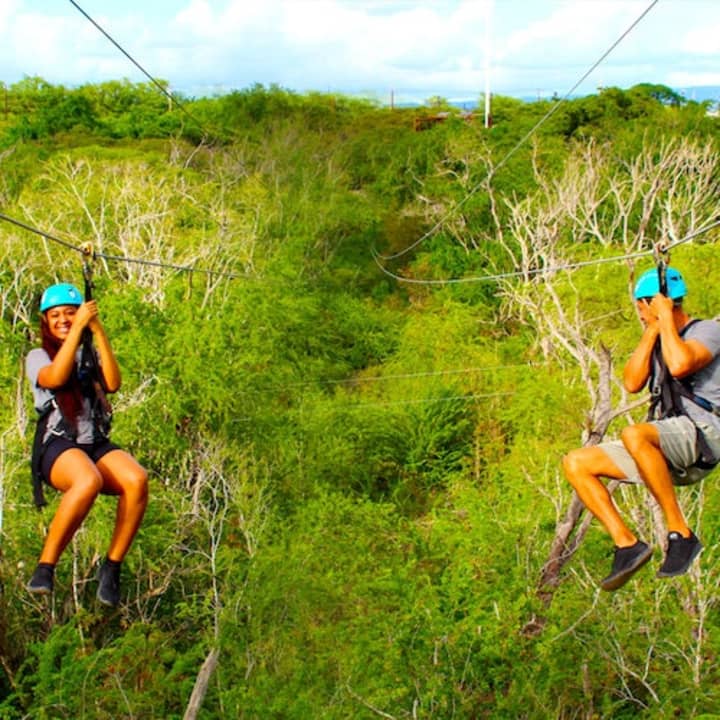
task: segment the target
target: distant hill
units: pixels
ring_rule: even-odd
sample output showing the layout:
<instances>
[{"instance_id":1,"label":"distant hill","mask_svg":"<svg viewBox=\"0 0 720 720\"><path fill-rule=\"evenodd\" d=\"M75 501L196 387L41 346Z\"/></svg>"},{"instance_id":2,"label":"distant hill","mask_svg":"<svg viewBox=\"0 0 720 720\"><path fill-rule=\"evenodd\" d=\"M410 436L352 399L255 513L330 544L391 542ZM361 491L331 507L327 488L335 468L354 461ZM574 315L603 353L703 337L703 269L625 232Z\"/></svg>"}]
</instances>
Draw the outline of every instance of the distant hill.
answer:
<instances>
[{"instance_id":1,"label":"distant hill","mask_svg":"<svg viewBox=\"0 0 720 720\"><path fill-rule=\"evenodd\" d=\"M696 86L698 87L678 88L674 89L690 101L702 102L709 100L716 102L720 102L720 86Z\"/></svg>"},{"instance_id":2,"label":"distant hill","mask_svg":"<svg viewBox=\"0 0 720 720\"><path fill-rule=\"evenodd\" d=\"M671 88L680 94L690 101L700 102L711 101L715 103L720 103L720 86L694 86L696 87ZM464 110L474 110L482 106L482 93L478 92L477 98L473 99L469 98L460 99L456 99L437 93L442 97L448 97L448 105ZM415 101L395 102L395 107L423 107L424 101ZM517 99L527 102L534 102L539 99L543 100L551 100L552 98L548 96L542 96L540 99L537 95L519 96ZM580 95L571 97L582 97ZM505 93L497 93L502 95Z\"/></svg>"}]
</instances>

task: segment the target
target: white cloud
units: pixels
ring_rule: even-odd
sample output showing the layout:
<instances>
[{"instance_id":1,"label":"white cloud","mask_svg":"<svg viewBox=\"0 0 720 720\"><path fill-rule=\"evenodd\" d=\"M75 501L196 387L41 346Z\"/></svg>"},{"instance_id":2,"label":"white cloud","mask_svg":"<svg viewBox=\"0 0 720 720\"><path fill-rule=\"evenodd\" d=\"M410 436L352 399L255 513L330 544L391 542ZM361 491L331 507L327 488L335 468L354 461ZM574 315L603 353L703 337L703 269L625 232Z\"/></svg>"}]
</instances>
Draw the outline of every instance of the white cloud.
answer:
<instances>
[{"instance_id":1,"label":"white cloud","mask_svg":"<svg viewBox=\"0 0 720 720\"><path fill-rule=\"evenodd\" d=\"M679 49L683 52L707 56L708 55L713 55L715 62L720 54L720 23L716 23L692 29L680 35Z\"/></svg>"},{"instance_id":2,"label":"white cloud","mask_svg":"<svg viewBox=\"0 0 720 720\"><path fill-rule=\"evenodd\" d=\"M204 0L194 0L191 4L178 12L174 18L174 22L178 28L183 30L191 35L196 35L200 37L209 37L213 35L213 31L216 25L216 20L213 12L209 4Z\"/></svg>"},{"instance_id":3,"label":"white cloud","mask_svg":"<svg viewBox=\"0 0 720 720\"><path fill-rule=\"evenodd\" d=\"M685 88L692 87L715 86L720 86L720 70L712 72L669 72L667 84L672 87Z\"/></svg>"},{"instance_id":4,"label":"white cloud","mask_svg":"<svg viewBox=\"0 0 720 720\"><path fill-rule=\"evenodd\" d=\"M492 90L504 94L567 91L650 4L650 0L342 0L125 0L121 3L86 0L82 6L114 39L155 77L167 79L178 89L200 86L229 88L276 82L291 89L374 90L383 97L393 88L434 94L479 93L484 88L486 44L492 46ZM55 83L76 84L128 77L142 82L145 77L70 4L35 0L0 0L0 80L14 82L24 74L39 75ZM593 91L598 84L628 86L642 81L672 83L678 78L715 76L714 62L720 51L720 2L716 0L664 0L657 4L601 65L581 90ZM487 8L493 7L491 26Z\"/></svg>"},{"instance_id":5,"label":"white cloud","mask_svg":"<svg viewBox=\"0 0 720 720\"><path fill-rule=\"evenodd\" d=\"M13 16L16 14L18 6L18 0L0 0L0 33L6 35L9 30Z\"/></svg>"}]
</instances>

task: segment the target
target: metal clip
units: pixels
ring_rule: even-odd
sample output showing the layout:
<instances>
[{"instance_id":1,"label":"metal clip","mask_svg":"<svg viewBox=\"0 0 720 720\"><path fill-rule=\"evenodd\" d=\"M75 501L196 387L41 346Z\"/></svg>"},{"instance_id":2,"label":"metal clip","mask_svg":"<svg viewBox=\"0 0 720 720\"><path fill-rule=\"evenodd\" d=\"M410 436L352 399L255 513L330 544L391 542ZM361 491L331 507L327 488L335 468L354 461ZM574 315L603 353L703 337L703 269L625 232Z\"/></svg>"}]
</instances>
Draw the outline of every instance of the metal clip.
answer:
<instances>
[{"instance_id":1,"label":"metal clip","mask_svg":"<svg viewBox=\"0 0 720 720\"><path fill-rule=\"evenodd\" d=\"M96 258L96 256L91 242L87 242L80 247L84 257L83 262L83 275L85 283L85 301L92 299L92 292L94 288L93 277L93 264Z\"/></svg>"},{"instance_id":2,"label":"metal clip","mask_svg":"<svg viewBox=\"0 0 720 720\"><path fill-rule=\"evenodd\" d=\"M667 266L670 260L669 255L669 244L665 239L654 244L653 249L653 254L656 264L662 262Z\"/></svg>"}]
</instances>

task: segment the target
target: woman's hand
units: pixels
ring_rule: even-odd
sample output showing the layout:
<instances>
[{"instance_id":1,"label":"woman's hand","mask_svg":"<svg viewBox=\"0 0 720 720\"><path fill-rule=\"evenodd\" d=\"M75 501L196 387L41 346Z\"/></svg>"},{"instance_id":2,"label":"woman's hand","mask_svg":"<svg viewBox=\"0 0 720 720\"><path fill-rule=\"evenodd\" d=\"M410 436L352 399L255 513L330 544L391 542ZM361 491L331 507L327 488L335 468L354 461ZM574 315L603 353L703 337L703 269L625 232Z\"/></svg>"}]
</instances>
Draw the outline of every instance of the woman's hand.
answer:
<instances>
[{"instance_id":1,"label":"woman's hand","mask_svg":"<svg viewBox=\"0 0 720 720\"><path fill-rule=\"evenodd\" d=\"M96 332L99 327L99 313L96 300L90 300L80 305L75 316L74 322L78 324L80 328L88 327L93 333Z\"/></svg>"}]
</instances>

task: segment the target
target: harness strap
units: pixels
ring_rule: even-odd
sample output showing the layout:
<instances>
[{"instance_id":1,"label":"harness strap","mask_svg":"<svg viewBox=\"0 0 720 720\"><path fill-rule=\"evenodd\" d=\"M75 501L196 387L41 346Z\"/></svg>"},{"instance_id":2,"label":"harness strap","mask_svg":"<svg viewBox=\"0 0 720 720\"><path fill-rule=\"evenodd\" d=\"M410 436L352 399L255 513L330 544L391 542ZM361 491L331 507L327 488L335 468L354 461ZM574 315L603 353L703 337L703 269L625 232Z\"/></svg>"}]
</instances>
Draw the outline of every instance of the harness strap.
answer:
<instances>
[{"instance_id":1,"label":"harness strap","mask_svg":"<svg viewBox=\"0 0 720 720\"><path fill-rule=\"evenodd\" d=\"M74 433L54 398L53 398L40 410L33 438L31 458L31 477L34 503L38 509L47 504L44 494L43 484L42 461L45 451L52 437L45 440L50 416L53 410L57 410L60 414L60 426L62 430L62 435L70 439L74 439Z\"/></svg>"},{"instance_id":2,"label":"harness strap","mask_svg":"<svg viewBox=\"0 0 720 720\"><path fill-rule=\"evenodd\" d=\"M106 391L102 378L97 356L92 343L92 332L86 327L83 332L79 372L79 377L83 394L91 400L94 435L94 440L105 439L109 434L112 421L112 408L107 398ZM92 299L92 293L94 286L92 279L92 265L86 260L83 264L83 274L85 285L85 301ZM92 248L88 247L85 252L94 260L94 255Z\"/></svg>"},{"instance_id":3,"label":"harness strap","mask_svg":"<svg viewBox=\"0 0 720 720\"><path fill-rule=\"evenodd\" d=\"M42 469L41 468L43 455L46 445L43 441L46 432L49 416L52 409L52 403L48 403L43 410L40 415L37 422L33 439L31 461L31 477L33 492L33 499L36 507L41 508L47 504L44 494L43 487Z\"/></svg>"}]
</instances>

